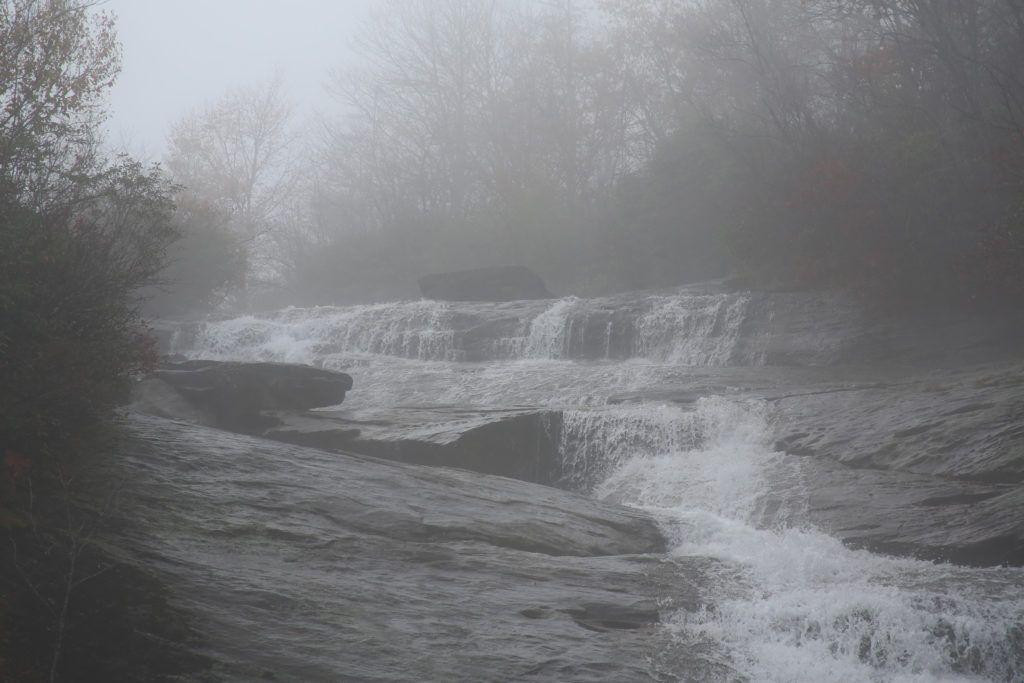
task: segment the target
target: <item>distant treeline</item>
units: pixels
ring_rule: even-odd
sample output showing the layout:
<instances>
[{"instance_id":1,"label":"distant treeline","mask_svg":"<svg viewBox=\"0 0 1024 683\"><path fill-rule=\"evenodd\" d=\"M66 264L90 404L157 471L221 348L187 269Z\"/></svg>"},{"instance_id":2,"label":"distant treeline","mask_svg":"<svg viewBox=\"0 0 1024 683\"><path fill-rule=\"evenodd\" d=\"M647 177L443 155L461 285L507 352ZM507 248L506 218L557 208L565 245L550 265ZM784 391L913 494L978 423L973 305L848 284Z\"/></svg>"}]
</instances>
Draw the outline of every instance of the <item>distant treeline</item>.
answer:
<instances>
[{"instance_id":1,"label":"distant treeline","mask_svg":"<svg viewBox=\"0 0 1024 683\"><path fill-rule=\"evenodd\" d=\"M1020 296L1024 279L1024 6L1014 0L635 0L532 2L461 0L389 0L362 33L360 67L333 74L331 82L341 113L305 130L296 130L280 83L229 93L220 101L187 117L173 130L167 166L188 192L192 213L219 229L195 232L183 255L216 253L235 270L212 278L224 289L277 291L262 303L323 303L412 295L415 275L508 262L531 266L559 292L582 294L665 285L717 276L738 276L754 285L790 287L855 285L884 299L951 294L974 300Z\"/></svg>"}]
</instances>

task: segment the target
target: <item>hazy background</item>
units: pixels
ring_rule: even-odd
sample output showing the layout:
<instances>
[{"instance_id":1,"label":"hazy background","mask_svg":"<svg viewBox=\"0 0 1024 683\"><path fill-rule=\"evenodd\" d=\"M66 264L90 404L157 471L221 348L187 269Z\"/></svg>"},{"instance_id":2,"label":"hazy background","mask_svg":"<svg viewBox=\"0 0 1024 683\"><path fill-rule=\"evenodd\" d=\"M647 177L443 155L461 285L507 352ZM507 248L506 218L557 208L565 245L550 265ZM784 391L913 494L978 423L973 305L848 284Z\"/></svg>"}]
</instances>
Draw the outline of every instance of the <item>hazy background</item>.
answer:
<instances>
[{"instance_id":1,"label":"hazy background","mask_svg":"<svg viewBox=\"0 0 1024 683\"><path fill-rule=\"evenodd\" d=\"M115 15L123 71L109 95L108 148L159 164L174 184L180 239L171 249L167 300L154 300L153 315L188 315L211 309L259 310L289 305L360 303L417 298L420 275L518 264L536 271L557 295L592 296L722 278L753 288L855 288L882 302L1015 299L1024 287L1024 14L1005 0L905 3L894 0L464 0L220 0L216 2L109 0L98 7Z\"/></svg>"},{"instance_id":2,"label":"hazy background","mask_svg":"<svg viewBox=\"0 0 1024 683\"><path fill-rule=\"evenodd\" d=\"M265 82L269 76L279 71L299 116L330 107L331 101L323 90L328 68L344 67L356 60L351 44L361 21L380 0L204 0L108 0L99 6L116 14L118 34L123 47L123 70L111 93L111 118L108 124L111 143L158 159L165 152L167 134L172 123L189 111L219 97L228 88Z\"/></svg>"}]
</instances>

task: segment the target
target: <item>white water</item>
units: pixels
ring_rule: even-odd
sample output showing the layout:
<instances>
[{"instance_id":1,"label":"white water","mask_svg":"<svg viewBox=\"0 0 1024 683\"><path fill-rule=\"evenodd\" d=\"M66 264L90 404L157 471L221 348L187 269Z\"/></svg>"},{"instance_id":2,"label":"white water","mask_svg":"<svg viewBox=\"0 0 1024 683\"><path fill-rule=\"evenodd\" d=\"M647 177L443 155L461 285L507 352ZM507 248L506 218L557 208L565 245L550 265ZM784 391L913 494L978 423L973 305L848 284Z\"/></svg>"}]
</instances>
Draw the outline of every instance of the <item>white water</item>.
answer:
<instances>
[{"instance_id":1,"label":"white water","mask_svg":"<svg viewBox=\"0 0 1024 683\"><path fill-rule=\"evenodd\" d=\"M734 364L759 365L763 363L763 352L743 359L737 354L741 328L748 314L750 300L745 297L686 297L672 296L654 298L650 311L640 317L637 324L638 332L639 355L681 365L723 365Z\"/></svg>"},{"instance_id":2,"label":"white water","mask_svg":"<svg viewBox=\"0 0 1024 683\"><path fill-rule=\"evenodd\" d=\"M347 307L292 308L272 313L204 323L178 331L171 351L211 358L311 363L354 354L372 354L427 361L442 361L531 359L548 360L571 359L643 358L679 365L759 365L763 360L763 353L740 350L741 329L748 313L749 299L743 295L678 293L618 303L570 297L549 302L519 302L504 305L419 301Z\"/></svg>"},{"instance_id":3,"label":"white water","mask_svg":"<svg viewBox=\"0 0 1024 683\"><path fill-rule=\"evenodd\" d=\"M765 405L710 398L699 401L694 413L684 416L676 432L665 428L664 408L651 412L656 430L669 435L660 448L640 448L626 459L613 448L614 471L597 488L596 495L649 510L662 519L670 535L673 556L712 556L739 570L739 578L728 572L714 606L698 614L679 613L669 618L670 628L731 645L738 670L752 681L802 682L1023 680L1024 674L1024 572L1018 569L975 569L886 557L850 548L802 522L806 498L800 460L774 451L768 444ZM612 444L629 441L630 425L641 425L635 414L612 414L597 433L621 433ZM698 444L670 436L678 432L697 436ZM632 441L650 441L644 432Z\"/></svg>"},{"instance_id":4,"label":"white water","mask_svg":"<svg viewBox=\"0 0 1024 683\"><path fill-rule=\"evenodd\" d=\"M179 339L176 350L192 357L310 363L351 373L357 383L349 403L384 409L407 405L492 407L541 406L563 410L561 450L570 485L598 496L651 511L663 523L675 556L699 555L720 559L722 568L706 611L667 615L668 626L690 642L702 636L731 646L737 671L752 681L802 682L1024 680L1024 570L976 569L894 558L851 549L807 523L807 461L774 451L769 442L769 412L764 402L710 397L686 407L654 402L607 406L612 394L714 383L735 365L760 366L765 354L744 335L752 304L744 296L678 294L631 301L627 314L616 316L609 302L574 299L505 305L464 305L418 302L344 308L297 309L206 324ZM482 337L473 329L496 320L502 323ZM482 362L466 362L474 347Z\"/></svg>"},{"instance_id":5,"label":"white water","mask_svg":"<svg viewBox=\"0 0 1024 683\"><path fill-rule=\"evenodd\" d=\"M308 309L292 308L264 315L253 315L201 324L187 337L181 329L173 343L172 351L209 358L305 363L333 355L356 353L387 355L424 360L458 360L453 344L454 333L449 324L449 310L444 304L423 301L398 304L386 304L343 308L323 307Z\"/></svg>"}]
</instances>

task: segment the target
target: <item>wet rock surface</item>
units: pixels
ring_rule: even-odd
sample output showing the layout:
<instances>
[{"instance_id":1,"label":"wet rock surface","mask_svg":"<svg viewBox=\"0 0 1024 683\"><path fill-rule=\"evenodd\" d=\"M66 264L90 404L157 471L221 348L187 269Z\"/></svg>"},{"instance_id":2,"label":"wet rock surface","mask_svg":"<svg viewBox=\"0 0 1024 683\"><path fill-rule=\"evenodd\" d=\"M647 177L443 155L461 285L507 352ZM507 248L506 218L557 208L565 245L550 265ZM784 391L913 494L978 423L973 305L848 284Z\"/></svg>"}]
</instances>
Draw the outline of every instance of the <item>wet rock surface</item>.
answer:
<instances>
[{"instance_id":1,"label":"wet rock surface","mask_svg":"<svg viewBox=\"0 0 1024 683\"><path fill-rule=\"evenodd\" d=\"M228 681L262 679L285 681L517 680L634 681L722 680L729 672L726 652L711 643L675 641L657 625L664 610L699 610L707 601L700 587L715 563L699 557L668 562L660 553L665 543L653 522L642 513L541 486L442 468L424 468L283 445L150 417L129 417L125 461L131 487L119 511L137 522L128 545L174 587L175 603L196 614L218 677Z\"/></svg>"},{"instance_id":2,"label":"wet rock surface","mask_svg":"<svg viewBox=\"0 0 1024 683\"><path fill-rule=\"evenodd\" d=\"M709 394L770 404L771 448L792 460L800 473L799 495L806 499L806 515L814 523L852 545L880 552L980 566L1024 565L1024 518L1022 472L1024 465L1024 365L1015 360L949 369L918 369L897 364L803 369L781 368L718 369L695 372L688 383L613 396L614 405L642 405L650 401L690 408Z\"/></svg>"},{"instance_id":3,"label":"wet rock surface","mask_svg":"<svg viewBox=\"0 0 1024 683\"><path fill-rule=\"evenodd\" d=\"M274 423L265 414L273 410L303 411L312 408L340 404L352 386L352 377L346 374L300 365L273 363L194 360L179 362L163 362L154 373L137 384L133 393L133 402L140 411L165 417L181 419L244 433L254 433Z\"/></svg>"},{"instance_id":4,"label":"wet rock surface","mask_svg":"<svg viewBox=\"0 0 1024 683\"><path fill-rule=\"evenodd\" d=\"M347 308L299 309L198 325L179 349L195 356L301 361L352 373L361 389L341 408L323 410L264 404L252 424L206 421L206 412L165 383L140 410L257 435L259 440L142 417L135 418L133 513L149 531L132 538L142 556L162 567L183 604L203 618L219 670L230 680L725 680L829 666L834 680L942 679L961 675L1015 681L1022 670L1020 569L995 565L1024 565L1021 431L1024 390L1020 316L925 312L908 319L870 313L844 293L734 292L713 283L670 292L631 293L602 299L451 304L427 301Z\"/></svg>"},{"instance_id":5,"label":"wet rock surface","mask_svg":"<svg viewBox=\"0 0 1024 683\"><path fill-rule=\"evenodd\" d=\"M791 453L827 458L854 467L897 470L958 479L1007 484L1024 482L1024 363L1010 362L955 370L935 370L892 379L883 384L799 392L774 398L780 412L778 447Z\"/></svg>"},{"instance_id":6,"label":"wet rock surface","mask_svg":"<svg viewBox=\"0 0 1024 683\"><path fill-rule=\"evenodd\" d=\"M613 397L610 403L645 405L652 401L688 407L707 395L768 402L772 407L775 450L802 461L809 519L854 546L881 552L981 566L1024 564L1024 521L1021 478L1024 462L1024 365L1011 361L955 370L917 370L903 366L869 370L862 367L789 369L765 368L718 369L692 373L688 384ZM580 490L611 473L606 464L595 461L590 472L575 472L566 460L561 410L505 409L411 406L391 409L301 410L262 410L246 421L214 419L171 387L149 386L135 405L140 411L247 433L278 441L334 451L360 453L399 462L457 468ZM161 410L153 410L155 390L162 389Z\"/></svg>"},{"instance_id":7,"label":"wet rock surface","mask_svg":"<svg viewBox=\"0 0 1024 683\"><path fill-rule=\"evenodd\" d=\"M263 437L295 444L359 453L405 463L459 468L549 485L558 481L561 471L558 443L560 427L560 412L537 410L476 410L453 408L409 408L394 410L309 411L303 414L272 413L282 423L263 432Z\"/></svg>"},{"instance_id":8,"label":"wet rock surface","mask_svg":"<svg viewBox=\"0 0 1024 683\"><path fill-rule=\"evenodd\" d=\"M558 446L560 412L527 409L475 410L464 408L399 407L389 410L305 410L309 397L296 401L261 398L258 390L240 406L230 407L229 397L247 387L234 385L219 390L215 401L208 399L204 389L195 390L192 369L178 370L179 364L137 384L132 408L137 412L212 427L296 445L335 451L358 453L404 463L452 467L544 484L557 482L561 473ZM297 366L271 366L275 372L285 373L285 367L293 367L300 377L314 369ZM232 365L212 362L207 365L223 373ZM165 380L170 371L188 379L175 378L176 385ZM300 407L287 409L263 409L283 404ZM323 373L331 380L340 373ZM350 385L351 380L341 380L341 386Z\"/></svg>"},{"instance_id":9,"label":"wet rock surface","mask_svg":"<svg viewBox=\"0 0 1024 683\"><path fill-rule=\"evenodd\" d=\"M816 524L842 539L851 547L866 548L872 551L975 566L1024 565L1024 487L953 481L941 478L889 471L855 469L823 463L806 466L808 491L808 515Z\"/></svg>"}]
</instances>

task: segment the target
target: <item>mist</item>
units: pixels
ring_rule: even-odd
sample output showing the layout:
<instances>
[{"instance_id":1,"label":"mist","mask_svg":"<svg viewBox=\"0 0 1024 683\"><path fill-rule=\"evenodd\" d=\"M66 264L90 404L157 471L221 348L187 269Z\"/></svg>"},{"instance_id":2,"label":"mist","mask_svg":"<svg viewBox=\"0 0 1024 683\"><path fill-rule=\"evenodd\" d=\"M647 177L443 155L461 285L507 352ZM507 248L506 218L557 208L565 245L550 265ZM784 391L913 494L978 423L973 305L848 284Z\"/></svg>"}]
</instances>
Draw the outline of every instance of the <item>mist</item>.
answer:
<instances>
[{"instance_id":1,"label":"mist","mask_svg":"<svg viewBox=\"0 0 1024 683\"><path fill-rule=\"evenodd\" d=\"M781 683L1024 681L1024 8L1013 0L237 0L0 0L0 681L763 681Z\"/></svg>"},{"instance_id":2,"label":"mist","mask_svg":"<svg viewBox=\"0 0 1024 683\"><path fill-rule=\"evenodd\" d=\"M923 301L939 290L960 301L1006 301L1020 295L1020 246L1015 227L1021 113L1016 94L1020 78L1012 6L977 3L957 9L887 7L872 9L853 3L792 8L758 3L380 3L322 9L314 4L284 11L269 2L241 9L225 4L195 23L190 13L123 8L127 66L113 94L110 129L160 160L189 199L230 213L228 231L245 253L245 272L216 274L234 281L221 304L246 307L370 302L417 296L416 278L432 273L505 265L531 267L559 293L587 296L731 276L761 287L852 287L877 301ZM260 120L259 105L276 110L273 121ZM167 303L186 310L197 302Z\"/></svg>"},{"instance_id":3,"label":"mist","mask_svg":"<svg viewBox=\"0 0 1024 683\"><path fill-rule=\"evenodd\" d=\"M300 114L309 118L318 112L333 108L325 89L328 71L348 64L354 59L351 47L359 26L374 5L373 0L348 0L340 3L310 0L289 4L267 1L246 1L161 3L108 0L101 7L116 15L123 54L123 69L110 94L110 117L106 125L109 143L130 148L141 147L157 160L165 153L167 137L174 122L188 112L214 100L231 88L263 83L278 73L287 82L289 94Z\"/></svg>"}]
</instances>

